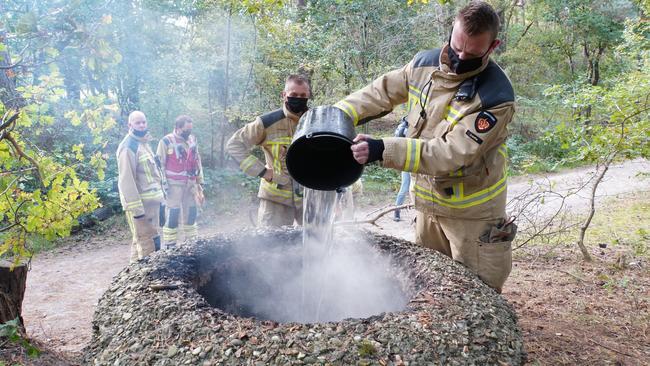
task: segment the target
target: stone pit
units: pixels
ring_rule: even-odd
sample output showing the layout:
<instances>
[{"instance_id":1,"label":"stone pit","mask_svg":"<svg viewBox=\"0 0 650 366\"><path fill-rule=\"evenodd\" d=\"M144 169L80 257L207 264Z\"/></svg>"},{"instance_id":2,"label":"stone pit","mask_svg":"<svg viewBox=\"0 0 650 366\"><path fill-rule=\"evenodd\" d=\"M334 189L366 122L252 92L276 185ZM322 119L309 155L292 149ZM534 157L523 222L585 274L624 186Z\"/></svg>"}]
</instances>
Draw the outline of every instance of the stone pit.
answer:
<instances>
[{"instance_id":1,"label":"stone pit","mask_svg":"<svg viewBox=\"0 0 650 366\"><path fill-rule=\"evenodd\" d=\"M463 266L438 253L392 237L365 232L361 234L369 244L369 263L380 270L371 277L383 277L381 289L372 293L362 281L355 291L370 301L360 307L326 303L318 308L322 321L300 317L301 307L306 302L296 300L295 287L278 286L267 281L270 275L252 264L274 265L292 271L303 265L290 253L300 253L303 232L293 229L261 230L257 229L206 238L172 251L161 251L122 270L100 300L94 317L92 342L84 351L84 363L100 365L302 365L306 364L337 365L452 365L523 364L525 355L522 337L513 309L507 302ZM297 279L283 271L276 283L288 283ZM341 291L336 297L353 297Z\"/></svg>"}]
</instances>

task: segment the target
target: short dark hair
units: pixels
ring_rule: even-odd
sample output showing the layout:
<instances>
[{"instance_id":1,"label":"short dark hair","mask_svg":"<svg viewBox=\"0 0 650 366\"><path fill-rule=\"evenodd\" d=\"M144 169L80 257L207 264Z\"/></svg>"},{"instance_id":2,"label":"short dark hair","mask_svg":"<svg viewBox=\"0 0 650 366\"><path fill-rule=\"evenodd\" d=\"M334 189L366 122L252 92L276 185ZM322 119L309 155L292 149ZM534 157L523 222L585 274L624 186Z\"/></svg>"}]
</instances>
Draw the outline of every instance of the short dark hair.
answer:
<instances>
[{"instance_id":1,"label":"short dark hair","mask_svg":"<svg viewBox=\"0 0 650 366\"><path fill-rule=\"evenodd\" d=\"M175 128L179 129L183 128L186 123L192 123L193 121L191 117L187 115L180 115L176 118L175 123Z\"/></svg>"},{"instance_id":2,"label":"short dark hair","mask_svg":"<svg viewBox=\"0 0 650 366\"><path fill-rule=\"evenodd\" d=\"M455 19L462 22L465 31L468 35L472 36L484 33L485 32L490 32L493 40L496 39L499 31L500 22L499 17L494 8L489 4L483 1L471 1L470 3L461 9Z\"/></svg>"},{"instance_id":3,"label":"short dark hair","mask_svg":"<svg viewBox=\"0 0 650 366\"><path fill-rule=\"evenodd\" d=\"M286 78L285 85L289 83L289 82L293 82L299 85L301 85L306 84L308 88L310 96L312 95L311 83L307 76L300 74L291 74Z\"/></svg>"}]
</instances>

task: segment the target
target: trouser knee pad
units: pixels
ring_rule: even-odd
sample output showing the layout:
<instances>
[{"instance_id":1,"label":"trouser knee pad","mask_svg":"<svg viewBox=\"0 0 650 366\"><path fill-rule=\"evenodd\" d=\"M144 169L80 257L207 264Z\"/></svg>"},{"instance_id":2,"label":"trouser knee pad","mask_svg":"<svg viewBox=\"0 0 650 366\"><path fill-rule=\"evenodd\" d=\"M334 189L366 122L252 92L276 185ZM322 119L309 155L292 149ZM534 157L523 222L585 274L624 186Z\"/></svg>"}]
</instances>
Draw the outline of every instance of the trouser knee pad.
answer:
<instances>
[{"instance_id":1,"label":"trouser knee pad","mask_svg":"<svg viewBox=\"0 0 650 366\"><path fill-rule=\"evenodd\" d=\"M166 227L171 228L177 228L179 223L180 209L181 208L170 208L169 211L169 217L167 218Z\"/></svg>"},{"instance_id":2,"label":"trouser knee pad","mask_svg":"<svg viewBox=\"0 0 650 366\"><path fill-rule=\"evenodd\" d=\"M197 207L195 206L191 206L190 208L189 206L188 218L186 224L188 225L192 225L196 222L197 214L198 214Z\"/></svg>"}]
</instances>

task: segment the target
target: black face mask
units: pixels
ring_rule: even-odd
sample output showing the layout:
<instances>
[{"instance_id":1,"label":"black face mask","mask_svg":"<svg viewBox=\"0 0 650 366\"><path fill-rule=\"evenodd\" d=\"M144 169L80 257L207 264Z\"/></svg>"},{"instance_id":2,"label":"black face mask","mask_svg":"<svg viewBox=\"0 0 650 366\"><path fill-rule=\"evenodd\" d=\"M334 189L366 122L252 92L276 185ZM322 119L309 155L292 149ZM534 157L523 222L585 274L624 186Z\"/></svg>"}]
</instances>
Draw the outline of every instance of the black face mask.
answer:
<instances>
[{"instance_id":1,"label":"black face mask","mask_svg":"<svg viewBox=\"0 0 650 366\"><path fill-rule=\"evenodd\" d=\"M483 58L485 57L490 50L489 48L482 56L470 59L461 60L458 55L451 46L451 33L450 35L447 50L447 54L450 63L449 66L452 71L457 74L461 74L473 71L481 67L483 62Z\"/></svg>"},{"instance_id":2,"label":"black face mask","mask_svg":"<svg viewBox=\"0 0 650 366\"><path fill-rule=\"evenodd\" d=\"M306 111L308 108L307 106L308 98L291 97L287 97L286 105L288 110L294 113L298 114Z\"/></svg>"},{"instance_id":3,"label":"black face mask","mask_svg":"<svg viewBox=\"0 0 650 366\"><path fill-rule=\"evenodd\" d=\"M148 129L143 130L141 131L133 129L132 131L133 135L140 138L144 137L148 132Z\"/></svg>"},{"instance_id":4,"label":"black face mask","mask_svg":"<svg viewBox=\"0 0 650 366\"><path fill-rule=\"evenodd\" d=\"M191 134L191 130L185 130L187 131L182 131L180 135L184 140L188 140L188 139Z\"/></svg>"}]
</instances>

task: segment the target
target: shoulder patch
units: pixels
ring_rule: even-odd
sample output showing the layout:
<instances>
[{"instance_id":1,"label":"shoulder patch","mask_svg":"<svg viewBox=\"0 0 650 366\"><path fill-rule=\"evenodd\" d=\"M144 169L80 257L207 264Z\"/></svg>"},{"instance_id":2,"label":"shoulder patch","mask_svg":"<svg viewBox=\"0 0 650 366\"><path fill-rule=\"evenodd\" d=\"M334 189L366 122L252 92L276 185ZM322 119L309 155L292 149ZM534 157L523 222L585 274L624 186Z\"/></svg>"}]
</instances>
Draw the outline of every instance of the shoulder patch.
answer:
<instances>
[{"instance_id":1,"label":"shoulder patch","mask_svg":"<svg viewBox=\"0 0 650 366\"><path fill-rule=\"evenodd\" d=\"M514 91L510 81L503 71L494 61L490 61L488 65L478 76L477 85L478 83L477 92L481 101L481 106L484 110L506 102L513 102L515 99Z\"/></svg>"},{"instance_id":2,"label":"shoulder patch","mask_svg":"<svg viewBox=\"0 0 650 366\"><path fill-rule=\"evenodd\" d=\"M261 116L260 117L265 128L267 128L286 117L282 108L279 109L271 112L269 112Z\"/></svg>"},{"instance_id":3,"label":"shoulder patch","mask_svg":"<svg viewBox=\"0 0 650 366\"><path fill-rule=\"evenodd\" d=\"M125 141L125 146L135 153L136 153L138 148L139 142L134 138L130 136L129 135Z\"/></svg>"},{"instance_id":4,"label":"shoulder patch","mask_svg":"<svg viewBox=\"0 0 650 366\"><path fill-rule=\"evenodd\" d=\"M440 49L434 49L430 50L421 51L414 56L413 61L413 67L415 68L431 66L437 67L439 65Z\"/></svg>"},{"instance_id":5,"label":"shoulder patch","mask_svg":"<svg viewBox=\"0 0 650 366\"><path fill-rule=\"evenodd\" d=\"M476 131L480 133L485 133L492 129L497 123L497 118L491 113L487 111L481 111L477 116L474 125Z\"/></svg>"},{"instance_id":6,"label":"shoulder patch","mask_svg":"<svg viewBox=\"0 0 650 366\"><path fill-rule=\"evenodd\" d=\"M127 149L131 150L134 154L137 153L139 142L134 138L130 135L127 135L120 143L118 146L117 152L118 156L122 150Z\"/></svg>"}]
</instances>

